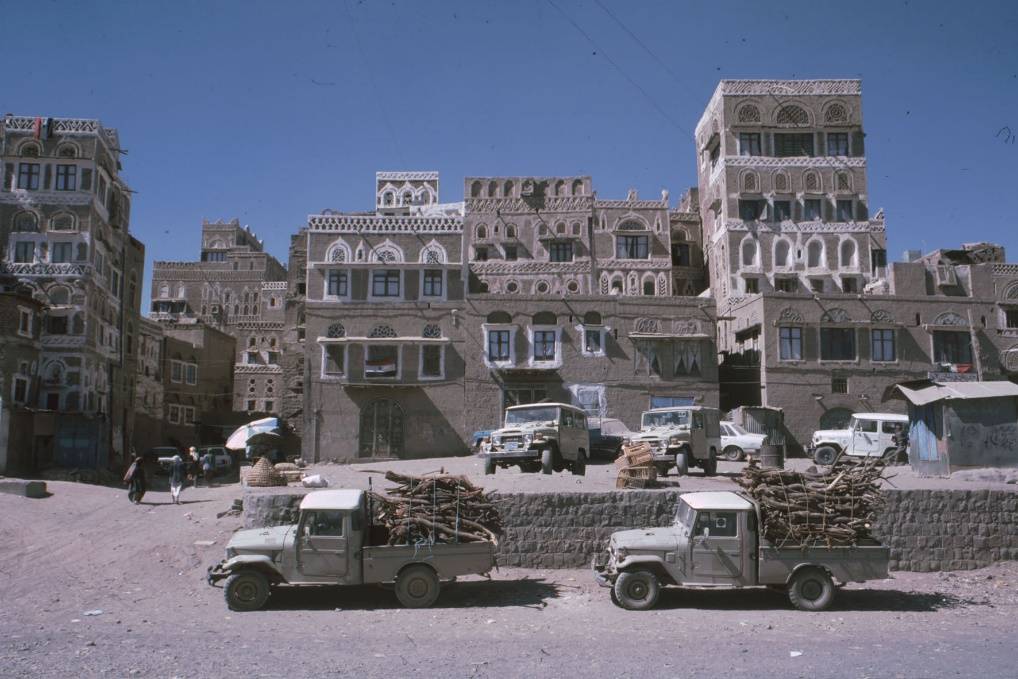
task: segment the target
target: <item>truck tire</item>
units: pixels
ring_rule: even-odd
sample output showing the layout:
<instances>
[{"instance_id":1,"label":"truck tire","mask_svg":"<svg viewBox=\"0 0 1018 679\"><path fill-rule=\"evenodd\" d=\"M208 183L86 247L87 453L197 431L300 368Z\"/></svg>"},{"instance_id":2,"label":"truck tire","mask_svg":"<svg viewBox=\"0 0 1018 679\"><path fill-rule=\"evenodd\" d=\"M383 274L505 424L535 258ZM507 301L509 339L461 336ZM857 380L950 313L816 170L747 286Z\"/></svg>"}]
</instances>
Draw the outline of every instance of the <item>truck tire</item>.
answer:
<instances>
[{"instance_id":1,"label":"truck tire","mask_svg":"<svg viewBox=\"0 0 1018 679\"><path fill-rule=\"evenodd\" d=\"M834 584L829 574L821 568L813 567L807 567L801 569L794 574L789 584L788 591L789 600L795 608L805 611L822 611L829 607L833 600L835 592Z\"/></svg>"},{"instance_id":2,"label":"truck tire","mask_svg":"<svg viewBox=\"0 0 1018 679\"><path fill-rule=\"evenodd\" d=\"M813 458L816 464L827 466L834 463L838 455L838 451L832 446L826 445L822 445L815 450Z\"/></svg>"},{"instance_id":3,"label":"truck tire","mask_svg":"<svg viewBox=\"0 0 1018 679\"><path fill-rule=\"evenodd\" d=\"M495 460L489 457L484 458L484 471L485 475L491 475L495 474L496 468Z\"/></svg>"},{"instance_id":4,"label":"truck tire","mask_svg":"<svg viewBox=\"0 0 1018 679\"><path fill-rule=\"evenodd\" d=\"M688 453L684 451L676 454L676 462L675 460L676 474L679 476L684 476L688 474Z\"/></svg>"},{"instance_id":5,"label":"truck tire","mask_svg":"<svg viewBox=\"0 0 1018 679\"><path fill-rule=\"evenodd\" d=\"M263 607L270 595L270 587L268 579L260 572L252 570L243 570L228 577L224 587L224 597L230 610L243 612L257 610Z\"/></svg>"},{"instance_id":6,"label":"truck tire","mask_svg":"<svg viewBox=\"0 0 1018 679\"><path fill-rule=\"evenodd\" d=\"M724 459L731 462L736 462L744 459L745 455L744 451L737 446L730 446L724 449L723 454Z\"/></svg>"},{"instance_id":7,"label":"truck tire","mask_svg":"<svg viewBox=\"0 0 1018 679\"><path fill-rule=\"evenodd\" d=\"M711 477L716 475L717 471L717 458L716 451L712 448L709 452L707 459L703 460L702 464L702 468L705 476Z\"/></svg>"},{"instance_id":8,"label":"truck tire","mask_svg":"<svg viewBox=\"0 0 1018 679\"><path fill-rule=\"evenodd\" d=\"M434 570L426 565L417 564L406 567L398 575L395 584L395 591L397 598L404 607L411 608L422 608L429 607L434 604L440 594L440 582Z\"/></svg>"},{"instance_id":9,"label":"truck tire","mask_svg":"<svg viewBox=\"0 0 1018 679\"><path fill-rule=\"evenodd\" d=\"M628 610L648 610L656 604L660 593L660 583L654 574L646 570L635 570L624 572L618 575L613 587L614 594L620 606Z\"/></svg>"},{"instance_id":10,"label":"truck tire","mask_svg":"<svg viewBox=\"0 0 1018 679\"><path fill-rule=\"evenodd\" d=\"M583 450L577 452L577 459L572 464L571 470L573 475L580 476L585 476L586 462Z\"/></svg>"},{"instance_id":11,"label":"truck tire","mask_svg":"<svg viewBox=\"0 0 1018 679\"><path fill-rule=\"evenodd\" d=\"M554 450L549 446L542 449L541 460L541 469L542 473L548 475L552 474L554 467Z\"/></svg>"}]
</instances>

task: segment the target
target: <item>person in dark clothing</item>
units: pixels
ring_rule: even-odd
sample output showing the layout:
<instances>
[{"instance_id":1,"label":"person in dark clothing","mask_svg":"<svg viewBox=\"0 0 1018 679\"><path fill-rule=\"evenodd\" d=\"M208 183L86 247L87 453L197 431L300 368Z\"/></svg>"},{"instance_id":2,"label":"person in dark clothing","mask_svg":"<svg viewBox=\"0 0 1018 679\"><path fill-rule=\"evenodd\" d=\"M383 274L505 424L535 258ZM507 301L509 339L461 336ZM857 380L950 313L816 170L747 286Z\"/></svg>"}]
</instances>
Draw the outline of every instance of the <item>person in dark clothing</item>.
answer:
<instances>
[{"instance_id":1,"label":"person in dark clothing","mask_svg":"<svg viewBox=\"0 0 1018 679\"><path fill-rule=\"evenodd\" d=\"M205 454L201 459L203 475L206 483L206 487L212 487L212 479L214 474L215 460L214 455L211 450L207 450Z\"/></svg>"},{"instance_id":2,"label":"person in dark clothing","mask_svg":"<svg viewBox=\"0 0 1018 679\"><path fill-rule=\"evenodd\" d=\"M124 477L124 483L128 485L128 498L132 503L139 504L147 488L143 459L136 455L133 461Z\"/></svg>"}]
</instances>

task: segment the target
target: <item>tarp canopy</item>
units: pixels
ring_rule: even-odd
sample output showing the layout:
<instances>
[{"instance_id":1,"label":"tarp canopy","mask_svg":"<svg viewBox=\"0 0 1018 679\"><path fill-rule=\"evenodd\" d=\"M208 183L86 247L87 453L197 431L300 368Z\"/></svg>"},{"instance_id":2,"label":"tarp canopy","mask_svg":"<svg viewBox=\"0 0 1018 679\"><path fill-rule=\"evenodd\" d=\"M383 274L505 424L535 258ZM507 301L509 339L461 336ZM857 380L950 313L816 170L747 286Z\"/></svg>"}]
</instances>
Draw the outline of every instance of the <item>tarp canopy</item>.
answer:
<instances>
[{"instance_id":1,"label":"tarp canopy","mask_svg":"<svg viewBox=\"0 0 1018 679\"><path fill-rule=\"evenodd\" d=\"M920 406L942 400L963 400L1002 397L1018 397L1018 384L1006 381L983 381L981 382L965 382L935 383L919 388L912 388L899 385L895 388L913 405Z\"/></svg>"},{"instance_id":2,"label":"tarp canopy","mask_svg":"<svg viewBox=\"0 0 1018 679\"><path fill-rule=\"evenodd\" d=\"M242 450L246 448L250 439L261 434L273 433L278 435L280 432L280 421L274 417L270 417L251 422L239 428L230 435L225 445L228 449L235 450Z\"/></svg>"}]
</instances>

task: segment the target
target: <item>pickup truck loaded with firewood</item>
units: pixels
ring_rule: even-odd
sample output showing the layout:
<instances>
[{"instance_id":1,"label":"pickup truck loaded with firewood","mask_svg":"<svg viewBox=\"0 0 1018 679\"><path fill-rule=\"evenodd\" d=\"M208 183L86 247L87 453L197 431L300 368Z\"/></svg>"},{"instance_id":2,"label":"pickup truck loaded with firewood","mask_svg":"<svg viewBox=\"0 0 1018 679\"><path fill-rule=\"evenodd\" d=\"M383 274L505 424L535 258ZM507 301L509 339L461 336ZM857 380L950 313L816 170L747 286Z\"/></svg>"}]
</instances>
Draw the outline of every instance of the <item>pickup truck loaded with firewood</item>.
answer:
<instances>
[{"instance_id":1,"label":"pickup truck loaded with firewood","mask_svg":"<svg viewBox=\"0 0 1018 679\"><path fill-rule=\"evenodd\" d=\"M209 568L207 578L210 586L225 578L224 595L229 608L238 611L258 610L265 604L274 588L287 586L393 584L397 598L405 607L428 607L438 598L442 582L467 574L486 574L496 566L494 552L502 526L497 512L486 494L461 477L438 475L407 477L388 471L386 478L398 484L385 495L359 490L325 490L308 493L301 502L298 521L293 525L238 531L228 543L224 560Z\"/></svg>"},{"instance_id":2,"label":"pickup truck loaded with firewood","mask_svg":"<svg viewBox=\"0 0 1018 679\"><path fill-rule=\"evenodd\" d=\"M745 492L698 492L681 494L672 526L614 532L604 553L595 557L593 568L598 583L611 589L613 603L633 611L653 608L664 585L740 588L762 586L786 591L791 603L800 610L818 611L829 607L835 595L835 583L857 582L888 577L889 550L870 535L871 522L882 498L877 487L884 464L879 458L860 463L846 457L826 472L812 471L800 473L778 469L763 469L752 462L740 480Z\"/></svg>"}]
</instances>

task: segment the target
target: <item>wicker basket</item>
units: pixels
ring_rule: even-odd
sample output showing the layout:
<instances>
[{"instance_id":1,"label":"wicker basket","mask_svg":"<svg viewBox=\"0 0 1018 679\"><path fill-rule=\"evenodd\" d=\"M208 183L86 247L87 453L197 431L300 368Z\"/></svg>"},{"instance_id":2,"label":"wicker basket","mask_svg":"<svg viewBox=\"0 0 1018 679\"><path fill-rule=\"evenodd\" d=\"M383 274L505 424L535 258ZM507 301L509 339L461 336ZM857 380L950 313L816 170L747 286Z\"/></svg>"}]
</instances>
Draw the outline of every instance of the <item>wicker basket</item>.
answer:
<instances>
[{"instance_id":1,"label":"wicker basket","mask_svg":"<svg viewBox=\"0 0 1018 679\"><path fill-rule=\"evenodd\" d=\"M245 481L246 485L254 487L260 487L283 486L287 485L287 481L285 477L274 469L270 461L266 457L262 457L252 466L250 471L246 476Z\"/></svg>"},{"instance_id":2,"label":"wicker basket","mask_svg":"<svg viewBox=\"0 0 1018 679\"><path fill-rule=\"evenodd\" d=\"M274 465L274 469L279 472L296 471L300 468L295 464L287 462L282 462Z\"/></svg>"}]
</instances>

